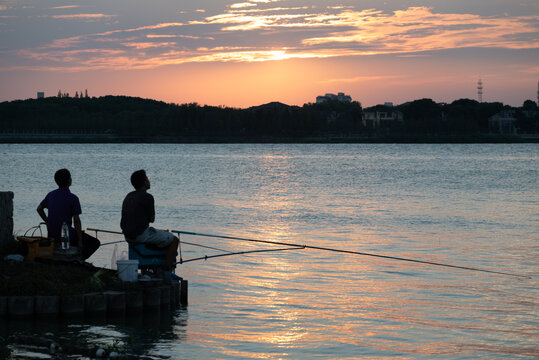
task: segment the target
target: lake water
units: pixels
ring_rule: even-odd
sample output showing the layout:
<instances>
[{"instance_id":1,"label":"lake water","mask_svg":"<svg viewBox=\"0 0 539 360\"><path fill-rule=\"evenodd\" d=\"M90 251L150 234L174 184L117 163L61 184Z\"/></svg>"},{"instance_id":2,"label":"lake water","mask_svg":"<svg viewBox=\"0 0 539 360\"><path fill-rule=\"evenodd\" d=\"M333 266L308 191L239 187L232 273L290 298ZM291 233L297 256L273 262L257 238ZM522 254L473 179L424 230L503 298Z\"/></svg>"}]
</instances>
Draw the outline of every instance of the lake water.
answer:
<instances>
[{"instance_id":1,"label":"lake water","mask_svg":"<svg viewBox=\"0 0 539 360\"><path fill-rule=\"evenodd\" d=\"M278 145L94 144L4 145L0 146L1 189L15 192L15 229L20 233L40 222L35 209L47 192L55 188L53 173L64 166L73 173L72 191L81 198L83 227L119 230L121 203L126 193L132 190L128 179L134 170L145 168L153 183L150 191L156 199L156 227L295 243L425 260L527 275L531 278L520 278L310 249L225 257L182 264L177 271L189 281L189 306L157 318L129 319L120 323L86 321L79 324L8 323L3 332L47 332L70 338L91 336L92 341L129 343L132 352L157 358L190 359L501 359L539 359L539 144L458 145L324 144ZM182 240L233 251L272 248L267 245L182 235ZM90 260L96 265L110 267L113 245L100 248ZM181 249L183 259L220 253L184 244ZM102 242L120 239L113 235L99 236ZM14 357L26 350L13 346Z\"/></svg>"}]
</instances>

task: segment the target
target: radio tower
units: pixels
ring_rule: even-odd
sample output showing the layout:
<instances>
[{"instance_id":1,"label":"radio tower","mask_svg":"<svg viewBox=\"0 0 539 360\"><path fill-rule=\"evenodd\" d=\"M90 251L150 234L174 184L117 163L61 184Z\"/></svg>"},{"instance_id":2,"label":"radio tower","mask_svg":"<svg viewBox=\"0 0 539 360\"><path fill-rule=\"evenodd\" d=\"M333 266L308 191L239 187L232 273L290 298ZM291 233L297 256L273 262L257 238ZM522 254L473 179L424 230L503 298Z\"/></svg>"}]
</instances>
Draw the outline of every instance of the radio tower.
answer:
<instances>
[{"instance_id":1,"label":"radio tower","mask_svg":"<svg viewBox=\"0 0 539 360\"><path fill-rule=\"evenodd\" d=\"M482 95L483 97L483 84L481 78L479 78L477 85L477 92L479 104L483 102ZM539 95L539 92L538 93Z\"/></svg>"}]
</instances>

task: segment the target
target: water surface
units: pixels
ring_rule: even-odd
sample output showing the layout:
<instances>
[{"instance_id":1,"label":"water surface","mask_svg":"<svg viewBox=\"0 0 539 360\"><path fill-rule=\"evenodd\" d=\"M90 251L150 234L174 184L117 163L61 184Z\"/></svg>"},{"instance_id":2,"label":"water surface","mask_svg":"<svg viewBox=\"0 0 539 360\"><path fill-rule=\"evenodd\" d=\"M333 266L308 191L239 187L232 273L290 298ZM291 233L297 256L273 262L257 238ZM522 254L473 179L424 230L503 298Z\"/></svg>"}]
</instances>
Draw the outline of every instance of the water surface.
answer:
<instances>
[{"instance_id":1,"label":"water surface","mask_svg":"<svg viewBox=\"0 0 539 360\"><path fill-rule=\"evenodd\" d=\"M67 167L73 175L72 191L81 198L83 226L118 230L122 198L132 189L128 179L132 171L143 168L151 178L156 205L156 227L312 245L395 256L529 275L530 280L353 255L310 250L299 250L226 257L182 264L177 272L190 281L189 305L153 325L139 326L130 322L57 324L52 331L61 334L95 333L96 341L132 341L134 353L183 359L242 359L246 358L287 359L412 359L539 358L538 223L539 218L538 171L539 146L535 144L457 145L373 145L369 144L235 145L116 144L99 145L61 144L55 145L0 145L2 190L15 191L15 228L19 233L41 221L34 209L48 191L54 189L53 174L58 168ZM202 237L182 236L182 240L233 251L267 248L271 246ZM113 246L102 247L91 259L96 265L109 267ZM181 254L183 259L219 253L183 244ZM7 332L24 331L11 322ZM111 235L100 237L103 242L119 239Z\"/></svg>"}]
</instances>

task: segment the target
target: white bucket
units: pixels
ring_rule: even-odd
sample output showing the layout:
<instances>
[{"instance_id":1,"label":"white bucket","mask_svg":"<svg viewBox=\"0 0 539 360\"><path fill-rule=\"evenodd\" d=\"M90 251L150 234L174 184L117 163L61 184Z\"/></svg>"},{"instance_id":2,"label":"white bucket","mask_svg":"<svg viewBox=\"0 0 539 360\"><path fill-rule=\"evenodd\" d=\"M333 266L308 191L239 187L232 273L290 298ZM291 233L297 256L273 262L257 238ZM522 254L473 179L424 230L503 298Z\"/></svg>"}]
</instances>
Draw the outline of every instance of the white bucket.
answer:
<instances>
[{"instance_id":1,"label":"white bucket","mask_svg":"<svg viewBox=\"0 0 539 360\"><path fill-rule=\"evenodd\" d=\"M116 260L118 277L123 281L130 282L134 282L138 281L138 260Z\"/></svg>"}]
</instances>

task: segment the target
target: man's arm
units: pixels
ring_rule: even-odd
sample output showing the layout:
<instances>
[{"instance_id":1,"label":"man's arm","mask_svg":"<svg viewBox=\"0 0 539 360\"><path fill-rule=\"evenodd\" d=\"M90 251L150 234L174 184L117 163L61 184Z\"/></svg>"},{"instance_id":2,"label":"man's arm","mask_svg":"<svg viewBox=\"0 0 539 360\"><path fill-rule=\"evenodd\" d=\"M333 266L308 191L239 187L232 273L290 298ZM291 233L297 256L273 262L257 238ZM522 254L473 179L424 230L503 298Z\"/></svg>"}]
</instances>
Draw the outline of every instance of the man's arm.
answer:
<instances>
[{"instance_id":1,"label":"man's arm","mask_svg":"<svg viewBox=\"0 0 539 360\"><path fill-rule=\"evenodd\" d=\"M45 215L44 207L40 204L36 209L38 213L44 222L47 223L48 219L46 213Z\"/></svg>"},{"instance_id":2,"label":"man's arm","mask_svg":"<svg viewBox=\"0 0 539 360\"><path fill-rule=\"evenodd\" d=\"M74 215L73 218L74 225L76 232L78 240L78 244L79 250L82 250L82 230L81 221L79 215Z\"/></svg>"},{"instance_id":3,"label":"man's arm","mask_svg":"<svg viewBox=\"0 0 539 360\"><path fill-rule=\"evenodd\" d=\"M152 195L150 195L150 199L149 214L149 221L150 223L154 223L155 221L155 212L154 199Z\"/></svg>"}]
</instances>

